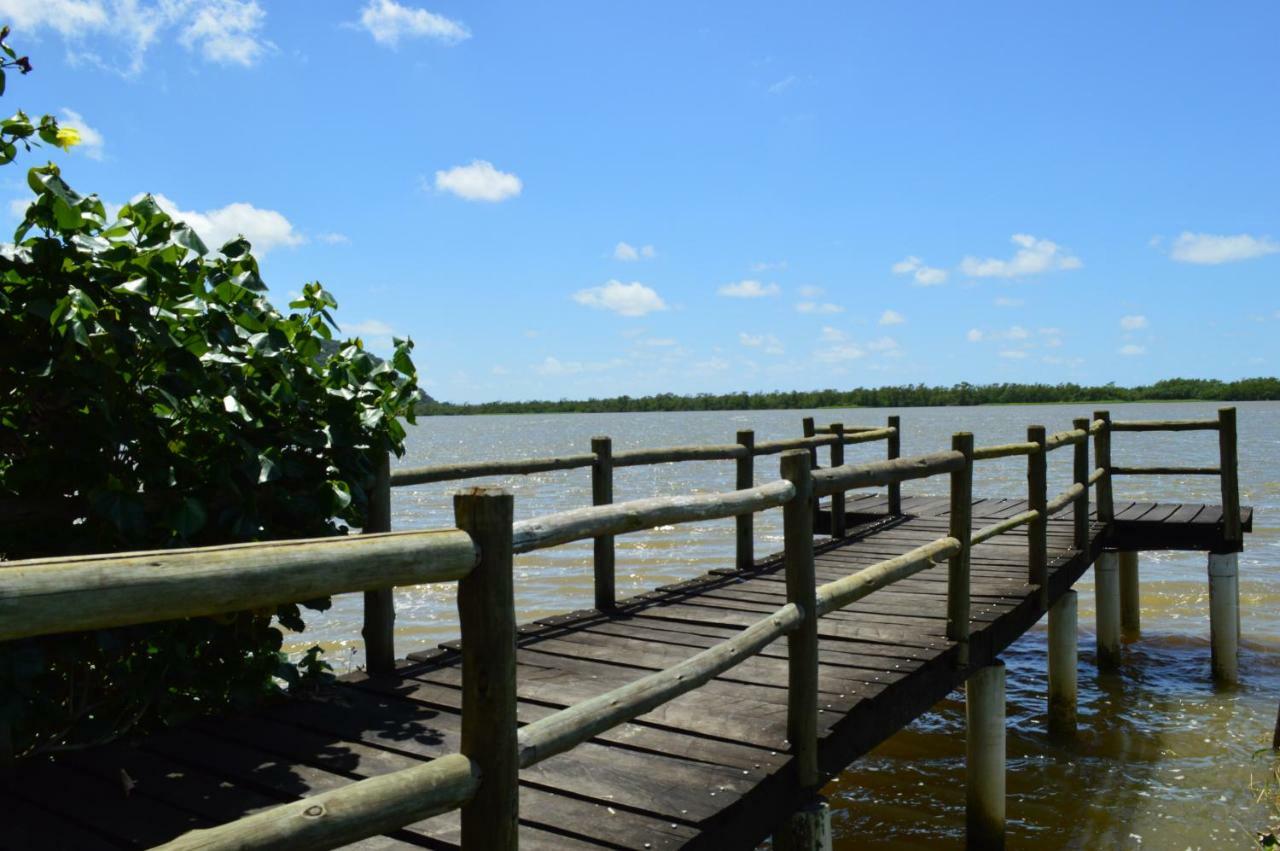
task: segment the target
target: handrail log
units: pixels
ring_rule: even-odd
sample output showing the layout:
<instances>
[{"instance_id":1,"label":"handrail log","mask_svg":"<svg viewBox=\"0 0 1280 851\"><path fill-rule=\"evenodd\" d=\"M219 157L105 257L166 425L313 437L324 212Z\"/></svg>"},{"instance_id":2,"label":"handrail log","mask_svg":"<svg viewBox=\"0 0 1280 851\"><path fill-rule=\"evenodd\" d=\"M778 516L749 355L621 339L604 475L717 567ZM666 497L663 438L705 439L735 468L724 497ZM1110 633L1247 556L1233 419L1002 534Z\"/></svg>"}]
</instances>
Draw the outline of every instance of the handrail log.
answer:
<instances>
[{"instance_id":1,"label":"handrail log","mask_svg":"<svg viewBox=\"0 0 1280 851\"><path fill-rule=\"evenodd\" d=\"M339 848L457 808L472 798L481 782L480 772L466 756L454 753L412 767L350 783L336 789L291 802L215 827L190 831L158 847L155 851L293 851Z\"/></svg>"},{"instance_id":2,"label":"handrail log","mask_svg":"<svg viewBox=\"0 0 1280 851\"><path fill-rule=\"evenodd\" d=\"M1087 484L1091 487L1108 475L1108 469L1103 467L1096 467L1090 474L1087 480Z\"/></svg>"},{"instance_id":3,"label":"handrail log","mask_svg":"<svg viewBox=\"0 0 1280 851\"><path fill-rule=\"evenodd\" d=\"M1039 444L1032 442L1019 442L1013 443L974 448L974 460L988 460L1014 456L1022 456L1034 454L1040 451Z\"/></svg>"},{"instance_id":4,"label":"handrail log","mask_svg":"<svg viewBox=\"0 0 1280 851\"><path fill-rule=\"evenodd\" d=\"M756 456L782 453L787 450L797 448L805 449L827 445L836 442L837 438L832 435L823 435L821 436L807 437L768 441L761 441L756 443L754 451Z\"/></svg>"},{"instance_id":5,"label":"handrail log","mask_svg":"<svg viewBox=\"0 0 1280 851\"><path fill-rule=\"evenodd\" d=\"M1060 512L1078 498L1084 492L1085 486L1078 482L1073 484L1057 496L1050 500L1046 505L1046 515L1051 516Z\"/></svg>"},{"instance_id":6,"label":"handrail log","mask_svg":"<svg viewBox=\"0 0 1280 851\"><path fill-rule=\"evenodd\" d=\"M954 451L945 451L923 455L858 465L850 465L814 471L813 480L815 495L820 497L852 489L882 486L897 482L953 472L963 467L965 462L964 454Z\"/></svg>"},{"instance_id":7,"label":"handrail log","mask_svg":"<svg viewBox=\"0 0 1280 851\"><path fill-rule=\"evenodd\" d=\"M1029 523L1039 518L1041 514L1036 510L1029 510L984 527L972 533L970 544L976 545L1013 529Z\"/></svg>"},{"instance_id":8,"label":"handrail log","mask_svg":"<svg viewBox=\"0 0 1280 851\"><path fill-rule=\"evenodd\" d=\"M1113 420L1110 425L1111 431L1176 431L1199 430L1218 430L1219 426L1218 420L1147 420L1117 421Z\"/></svg>"},{"instance_id":9,"label":"handrail log","mask_svg":"<svg viewBox=\"0 0 1280 851\"><path fill-rule=\"evenodd\" d=\"M1088 433L1091 435L1095 435L1108 427L1108 420L1098 417L1095 412L1095 418L1089 423Z\"/></svg>"},{"instance_id":10,"label":"handrail log","mask_svg":"<svg viewBox=\"0 0 1280 851\"><path fill-rule=\"evenodd\" d=\"M896 433L896 429L889 427L881 427L877 428L854 431L853 433L845 432L843 436L843 444L848 445L881 440L886 440Z\"/></svg>"},{"instance_id":11,"label":"handrail log","mask_svg":"<svg viewBox=\"0 0 1280 851\"><path fill-rule=\"evenodd\" d=\"M1059 448L1066 445L1077 443L1086 439L1088 435L1087 431L1083 429L1073 429L1056 433L1051 435L1046 438L1046 452Z\"/></svg>"},{"instance_id":12,"label":"handrail log","mask_svg":"<svg viewBox=\"0 0 1280 851\"><path fill-rule=\"evenodd\" d=\"M1221 475L1221 467L1196 467L1154 466L1152 467L1111 467L1112 475Z\"/></svg>"},{"instance_id":13,"label":"handrail log","mask_svg":"<svg viewBox=\"0 0 1280 851\"><path fill-rule=\"evenodd\" d=\"M828 614L877 590L921 571L953 555L961 549L961 543L953 537L945 537L916 548L902 555L877 563L837 580L819 586L816 590L817 609L819 616Z\"/></svg>"},{"instance_id":14,"label":"handrail log","mask_svg":"<svg viewBox=\"0 0 1280 851\"><path fill-rule=\"evenodd\" d=\"M879 426L845 426L842 433L847 436L854 433L861 433L881 430L885 427ZM837 434L832 425L828 426L816 426L814 430L816 434Z\"/></svg>"},{"instance_id":15,"label":"handrail log","mask_svg":"<svg viewBox=\"0 0 1280 851\"><path fill-rule=\"evenodd\" d=\"M734 636L675 665L598 696L583 701L523 727L518 734L518 752L520 767L526 768L571 748L618 725L635 718L702 685L757 653L767 645L796 628L803 617L798 605L789 603Z\"/></svg>"},{"instance_id":16,"label":"handrail log","mask_svg":"<svg viewBox=\"0 0 1280 851\"><path fill-rule=\"evenodd\" d=\"M491 476L520 475L592 466L596 461L594 453L558 457L472 462L395 470L391 474L391 487L398 487Z\"/></svg>"},{"instance_id":17,"label":"handrail log","mask_svg":"<svg viewBox=\"0 0 1280 851\"><path fill-rule=\"evenodd\" d=\"M514 523L514 553L524 553L587 538L628 533L665 525L737 516L744 513L760 511L783 505L794 496L794 487L787 481L776 481L750 489L701 495L649 498L572 510Z\"/></svg>"},{"instance_id":18,"label":"handrail log","mask_svg":"<svg viewBox=\"0 0 1280 851\"><path fill-rule=\"evenodd\" d=\"M467 575L478 561L478 552L469 534L458 530L417 531L63 558L45 558L10 562L0 567L0 640L219 614L342 593L457 580Z\"/></svg>"},{"instance_id":19,"label":"handrail log","mask_svg":"<svg viewBox=\"0 0 1280 851\"><path fill-rule=\"evenodd\" d=\"M691 446L621 451L613 454L613 467L624 467L686 461L709 460L733 460L747 455L747 448L736 444Z\"/></svg>"}]
</instances>

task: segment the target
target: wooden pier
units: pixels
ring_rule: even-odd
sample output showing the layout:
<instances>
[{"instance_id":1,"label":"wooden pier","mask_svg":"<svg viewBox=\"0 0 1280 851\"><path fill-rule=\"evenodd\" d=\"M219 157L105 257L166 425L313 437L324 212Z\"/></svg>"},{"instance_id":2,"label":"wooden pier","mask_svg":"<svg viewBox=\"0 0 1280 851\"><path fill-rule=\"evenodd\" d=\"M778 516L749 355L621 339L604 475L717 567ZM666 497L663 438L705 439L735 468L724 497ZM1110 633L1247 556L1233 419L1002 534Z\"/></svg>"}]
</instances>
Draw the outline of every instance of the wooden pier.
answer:
<instances>
[{"instance_id":1,"label":"wooden pier","mask_svg":"<svg viewBox=\"0 0 1280 851\"><path fill-rule=\"evenodd\" d=\"M383 487L367 534L355 538L16 563L0 572L0 639L204 614L332 593L365 591L370 672L349 676L321 699L275 703L243 717L214 720L52 761L28 760L4 784L0 847L360 848L751 848L772 834L779 848L819 848L829 830L818 794L823 783L963 684L969 688L969 844L997 848L1003 840L1003 649L1050 613L1050 729L1069 736L1075 727L1075 580L1098 563L1099 665L1118 659L1121 612L1135 619L1136 555L1141 550L1188 549L1209 552L1215 676L1235 679L1236 557L1253 517L1237 496L1234 409L1223 409L1218 420L1112 423L1104 411L1054 435L1032 426L1026 442L984 447L960 433L949 451L902 458L896 417L885 428L806 427L804 439L757 443L749 431L723 446L613 453L608 439L597 439L590 455L380 473ZM387 533L391 486L590 466L595 506L513 524L511 496L493 489L471 489L456 496L457 530ZM736 558L702 577L620 601L613 594L613 536L660 525L737 516ZM512 597L512 554L593 538L597 607L516 626ZM460 641L398 660L394 656L391 586L459 580ZM632 464L718 459L736 462L736 491L612 504L612 469ZM1216 430L1220 464L1201 468L1125 468L1110 462L1113 430ZM1129 474L1219 475L1222 505L1136 504L1113 494L1114 477ZM1027 458L1028 492L1025 499L985 499L971 494L973 464L1013 455ZM785 552L758 560L753 552L752 513L778 507L784 510ZM1045 457L1059 447L1073 452L1074 484L1057 497L1045 493ZM845 445L884 440L885 461L844 465ZM762 484L752 482L753 457L781 452L781 478ZM945 476L943 496L903 496L902 481ZM831 464L818 467L818 448L832 447Z\"/></svg>"}]
</instances>

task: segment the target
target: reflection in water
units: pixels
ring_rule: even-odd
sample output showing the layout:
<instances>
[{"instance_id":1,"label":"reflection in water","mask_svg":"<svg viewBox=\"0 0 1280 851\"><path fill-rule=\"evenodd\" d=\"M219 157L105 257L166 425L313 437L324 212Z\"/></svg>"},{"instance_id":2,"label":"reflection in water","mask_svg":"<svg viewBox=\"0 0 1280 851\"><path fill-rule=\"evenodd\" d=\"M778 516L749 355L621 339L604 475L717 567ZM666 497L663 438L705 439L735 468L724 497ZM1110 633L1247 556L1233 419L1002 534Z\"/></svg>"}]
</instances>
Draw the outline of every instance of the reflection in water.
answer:
<instances>
[{"instance_id":1,"label":"reflection in water","mask_svg":"<svg viewBox=\"0 0 1280 851\"><path fill-rule=\"evenodd\" d=\"M1241 502L1256 507L1255 529L1241 558L1242 649L1240 689L1219 691L1210 684L1205 555L1198 553L1152 553L1141 556L1143 635L1127 641L1123 669L1103 678L1094 669L1092 573L1080 581L1080 735L1073 744L1054 744L1045 734L1045 643L1044 622L1007 650L1010 847L1149 848L1249 848L1252 831L1265 825L1268 814L1249 792L1249 781L1265 773L1271 763L1253 752L1269 744L1280 692L1280 620L1272 616L1280 599L1280 579L1274 570L1280 531L1269 524L1280 499L1280 403L1239 405ZM1088 406L1013 406L975 408L609 415L537 415L423 419L411 432L404 466L588 451L591 435L610 434L616 449L727 442L738 429L755 428L758 440L799 436L800 417L812 412L819 421L873 426L893 412L902 415L904 455L947 447L952 430L972 430L981 445L1022 439L1029 422L1060 431ZM964 835L963 694L956 693L848 770L830 786L838 847L958 848ZM624 596L733 564L733 522L726 520L660 529L617 539L618 593ZM521 621L591 605L591 544L586 542L516 558L517 603ZM732 462L695 462L616 470L615 500L732 489L735 471ZM430 586L396 591L398 652L426 649L457 634L452 586ZM1183 432L1155 435L1115 434L1112 456L1118 465L1216 465L1214 433ZM491 480L515 493L517 520L590 504L589 471L572 470ZM360 597L348 594L322 617L310 612L310 628L298 648L322 641L339 669L359 663ZM395 529L450 526L453 483L397 489L392 500ZM1216 477L1117 479L1116 498L1217 503ZM974 492L984 496L1024 496L1026 468L1019 458L982 463L976 470ZM1112 405L1116 419L1211 418L1213 404ZM758 556L781 549L781 513L774 510L756 518ZM1050 491L1056 492L1070 483L1070 452L1050 455ZM882 458L883 443L848 448L848 462ZM757 459L757 482L778 477L775 456ZM905 493L942 492L937 481L905 484Z\"/></svg>"}]
</instances>

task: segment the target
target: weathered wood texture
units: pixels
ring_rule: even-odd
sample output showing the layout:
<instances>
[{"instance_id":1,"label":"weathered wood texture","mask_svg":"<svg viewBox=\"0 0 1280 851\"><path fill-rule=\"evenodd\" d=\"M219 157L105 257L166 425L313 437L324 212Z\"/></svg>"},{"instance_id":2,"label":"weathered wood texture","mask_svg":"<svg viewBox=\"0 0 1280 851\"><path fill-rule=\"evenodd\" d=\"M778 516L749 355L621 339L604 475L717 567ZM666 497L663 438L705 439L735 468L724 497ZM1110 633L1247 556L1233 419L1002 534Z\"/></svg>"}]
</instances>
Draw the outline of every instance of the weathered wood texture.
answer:
<instances>
[{"instance_id":1,"label":"weathered wood texture","mask_svg":"<svg viewBox=\"0 0 1280 851\"><path fill-rule=\"evenodd\" d=\"M615 544L613 535L598 535L593 540L594 596L596 608L603 610L612 609L616 600L616 589ZM613 469L615 460L613 455L611 438L602 436L592 438L591 445L596 461L592 469L592 506L603 506L613 504Z\"/></svg>"},{"instance_id":2,"label":"weathered wood texture","mask_svg":"<svg viewBox=\"0 0 1280 851\"><path fill-rule=\"evenodd\" d=\"M395 661L394 636L395 615L393 589L381 588L364 592L364 617L362 630L367 670L375 674L385 674L393 670ZM389 453L382 451L377 454L374 480L369 490L366 521L362 534L391 532L391 494Z\"/></svg>"}]
</instances>

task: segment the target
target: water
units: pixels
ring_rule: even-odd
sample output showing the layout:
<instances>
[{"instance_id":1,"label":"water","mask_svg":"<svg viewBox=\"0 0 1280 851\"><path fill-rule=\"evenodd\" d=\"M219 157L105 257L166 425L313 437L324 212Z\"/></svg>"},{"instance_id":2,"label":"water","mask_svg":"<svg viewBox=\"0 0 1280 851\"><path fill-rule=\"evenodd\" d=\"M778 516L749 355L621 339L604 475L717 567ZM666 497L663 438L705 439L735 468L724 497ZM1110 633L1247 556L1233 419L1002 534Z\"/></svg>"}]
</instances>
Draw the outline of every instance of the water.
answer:
<instances>
[{"instance_id":1,"label":"water","mask_svg":"<svg viewBox=\"0 0 1280 851\"><path fill-rule=\"evenodd\" d=\"M1201 553L1151 553L1141 556L1143 635L1127 644L1121 674L1100 678L1094 666L1092 572L1080 580L1080 736L1072 746L1055 746L1044 736L1046 635L1043 622L1006 651L1008 700L1008 810L1010 847L1209 849L1252 847L1252 834L1275 820L1249 787L1271 769L1271 758L1254 754L1269 744L1280 696L1280 576L1276 571L1280 532L1272 523L1280 495L1280 402L1238 405L1241 502L1255 507L1255 523L1240 562L1242 619L1241 686L1222 690L1210 684L1205 556ZM947 448L953 430L972 430L979 446L1024 439L1026 424L1042 423L1052 432L1070 427L1070 419L1090 413L1085 406L1009 406L975 408L506 416L427 418L410 431L405 466L587 452L592 435L609 434L617 451L634 448L731 442L736 429L754 428L758 440L799 437L801 417L812 413L821 424L880 425L888 414L901 414L903 455ZM838 777L828 788L838 848L935 848L962 846L964 817L963 695L955 694ZM621 597L733 563L733 521L724 519L617 538L618 593ZM520 621L591 605L591 544L586 542L516 558L516 590ZM615 500L733 489L733 462L693 462L616 470ZM426 649L458 634L451 585L396 591L398 652ZM1214 432L1114 435L1112 460L1119 465L1217 465ZM517 519L591 504L588 469L489 480L514 492ZM312 615L304 645L321 641L339 670L359 664L360 598L349 594L323 617ZM451 526L453 483L397 489L392 500L395 529ZM1117 478L1116 499L1219 503L1216 477ZM1025 497L1025 460L1015 458L980 463L975 472L974 493L985 496ZM1131 404L1110 406L1115 419L1213 418L1212 404ZM757 517L757 555L781 550L781 512L776 510ZM1050 494L1069 484L1070 451L1050 455ZM884 443L848 447L847 462L882 458ZM757 458L756 482L776 477L778 458ZM943 493L940 480L905 483L904 493Z\"/></svg>"}]
</instances>

